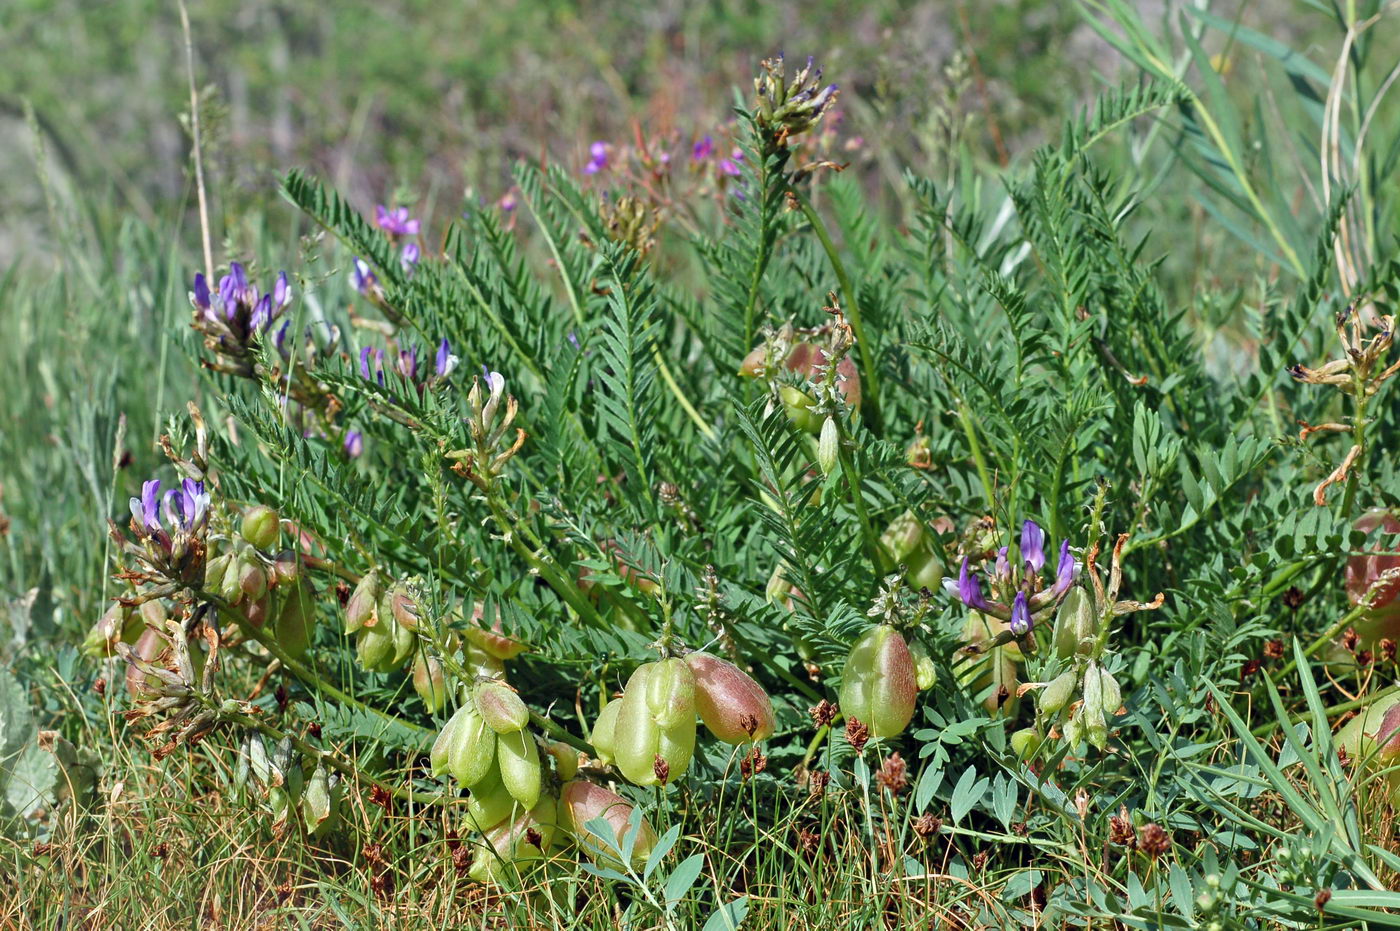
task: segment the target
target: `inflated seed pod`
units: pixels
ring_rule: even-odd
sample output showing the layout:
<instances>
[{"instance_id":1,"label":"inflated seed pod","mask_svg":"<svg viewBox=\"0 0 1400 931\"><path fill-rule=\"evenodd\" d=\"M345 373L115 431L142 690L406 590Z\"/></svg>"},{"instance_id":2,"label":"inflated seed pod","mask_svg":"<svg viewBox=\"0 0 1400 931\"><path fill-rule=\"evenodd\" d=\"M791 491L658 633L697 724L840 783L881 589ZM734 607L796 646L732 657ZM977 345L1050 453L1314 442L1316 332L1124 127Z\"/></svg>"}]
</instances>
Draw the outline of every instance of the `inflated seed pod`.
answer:
<instances>
[{"instance_id":1,"label":"inflated seed pod","mask_svg":"<svg viewBox=\"0 0 1400 931\"><path fill-rule=\"evenodd\" d=\"M608 854L608 842L621 847L628 832L633 806L619 795L601 786L582 780L573 780L564 785L560 799L560 824L578 840L590 857L605 865L623 866ZM632 866L644 864L658 839L647 820L642 818L631 854ZM611 837L597 836L588 824L598 818L604 818L611 829Z\"/></svg>"},{"instance_id":2,"label":"inflated seed pod","mask_svg":"<svg viewBox=\"0 0 1400 931\"><path fill-rule=\"evenodd\" d=\"M434 741L429 754L431 774L435 777L440 777L450 772L450 765L452 749L455 744L457 732L462 722L459 709L445 724Z\"/></svg>"},{"instance_id":3,"label":"inflated seed pod","mask_svg":"<svg viewBox=\"0 0 1400 931\"><path fill-rule=\"evenodd\" d=\"M925 537L925 527L912 510L906 510L889 524L879 538L880 550L885 560L884 567L887 571L904 562L923 545Z\"/></svg>"},{"instance_id":4,"label":"inflated seed pod","mask_svg":"<svg viewBox=\"0 0 1400 931\"><path fill-rule=\"evenodd\" d=\"M933 593L939 590L944 574L943 562L925 545L906 559L906 581L913 590L926 589Z\"/></svg>"},{"instance_id":5,"label":"inflated seed pod","mask_svg":"<svg viewBox=\"0 0 1400 931\"><path fill-rule=\"evenodd\" d=\"M912 719L918 691L913 658L903 636L891 626L882 624L875 627L858 639L847 658L839 698L841 711L867 725L871 736L878 738L893 737L902 732Z\"/></svg>"},{"instance_id":6,"label":"inflated seed pod","mask_svg":"<svg viewBox=\"0 0 1400 931\"><path fill-rule=\"evenodd\" d=\"M323 763L317 765L306 785L301 801L302 816L308 834L321 835L327 832L332 825L336 807L336 801L330 781L330 772Z\"/></svg>"},{"instance_id":7,"label":"inflated seed pod","mask_svg":"<svg viewBox=\"0 0 1400 931\"><path fill-rule=\"evenodd\" d=\"M152 627L146 627L131 648L131 654L134 658L153 663L166 648L169 642L164 634ZM157 694L157 688L160 680L144 672L133 662L129 662L125 679L128 693L132 699L151 697Z\"/></svg>"},{"instance_id":8,"label":"inflated seed pod","mask_svg":"<svg viewBox=\"0 0 1400 931\"><path fill-rule=\"evenodd\" d=\"M445 681L444 668L439 658L419 650L415 658L412 673L412 679L415 690L429 712L434 714L444 706L447 696Z\"/></svg>"},{"instance_id":9,"label":"inflated seed pod","mask_svg":"<svg viewBox=\"0 0 1400 931\"><path fill-rule=\"evenodd\" d=\"M480 648L475 644L468 641L465 648L465 664L467 672L471 675L479 677L497 678L503 676L505 671L504 661Z\"/></svg>"},{"instance_id":10,"label":"inflated seed pod","mask_svg":"<svg viewBox=\"0 0 1400 931\"><path fill-rule=\"evenodd\" d=\"M775 729L775 718L771 700L766 692L752 677L735 665L708 653L697 652L686 655L684 660L694 676L694 704L701 720L709 731L719 740L733 744L767 739Z\"/></svg>"},{"instance_id":11,"label":"inflated seed pod","mask_svg":"<svg viewBox=\"0 0 1400 931\"><path fill-rule=\"evenodd\" d=\"M1093 599L1083 587L1075 585L1071 588L1056 613L1052 639L1056 654L1062 659L1068 659L1077 652L1086 653L1092 648L1098 632L1098 625L1093 606Z\"/></svg>"},{"instance_id":12,"label":"inflated seed pod","mask_svg":"<svg viewBox=\"0 0 1400 931\"><path fill-rule=\"evenodd\" d=\"M355 633L363 628L378 625L378 609L380 598L380 581L377 572L372 570L364 576L355 588L346 604L344 629L347 634Z\"/></svg>"},{"instance_id":13,"label":"inflated seed pod","mask_svg":"<svg viewBox=\"0 0 1400 931\"><path fill-rule=\"evenodd\" d=\"M275 632L279 644L292 658L301 658L308 649L314 633L315 613L315 595L306 581L301 580L291 585L287 590L276 619Z\"/></svg>"},{"instance_id":14,"label":"inflated seed pod","mask_svg":"<svg viewBox=\"0 0 1400 931\"><path fill-rule=\"evenodd\" d=\"M474 698L478 711L490 727L499 734L513 733L522 729L529 723L529 709L515 691L502 682L492 681L482 683L475 688Z\"/></svg>"},{"instance_id":15,"label":"inflated seed pod","mask_svg":"<svg viewBox=\"0 0 1400 931\"><path fill-rule=\"evenodd\" d=\"M1106 747L1108 735L1104 709L1104 700L1103 673L1098 664L1091 661L1085 671L1083 689L1083 701L1079 717L1083 720L1084 734L1090 744L1101 750Z\"/></svg>"},{"instance_id":16,"label":"inflated seed pod","mask_svg":"<svg viewBox=\"0 0 1400 931\"><path fill-rule=\"evenodd\" d=\"M387 614L391 615L398 625L408 630L416 630L420 620L420 613L418 605L407 584L401 581L395 583L386 594L384 600L387 605Z\"/></svg>"},{"instance_id":17,"label":"inflated seed pod","mask_svg":"<svg viewBox=\"0 0 1400 931\"><path fill-rule=\"evenodd\" d=\"M301 557L295 552L291 550L283 550L274 557L272 564L271 582L275 585L289 584L296 581L301 575Z\"/></svg>"},{"instance_id":18,"label":"inflated seed pod","mask_svg":"<svg viewBox=\"0 0 1400 931\"><path fill-rule=\"evenodd\" d=\"M1033 728L1021 728L1012 733L1009 740L1011 748L1018 758L1025 760L1033 756L1041 744L1043 739L1041 735Z\"/></svg>"},{"instance_id":19,"label":"inflated seed pod","mask_svg":"<svg viewBox=\"0 0 1400 931\"><path fill-rule=\"evenodd\" d=\"M608 702L600 712L596 719L592 729L590 741L595 750L598 761L605 765L612 763L615 757L615 731L617 719L622 706L620 699Z\"/></svg>"},{"instance_id":20,"label":"inflated seed pod","mask_svg":"<svg viewBox=\"0 0 1400 931\"><path fill-rule=\"evenodd\" d=\"M687 770L693 752L696 726L694 675L682 659L672 658L640 666L629 680L623 694L614 731L614 749L617 765L627 779L639 785L654 785L674 781Z\"/></svg>"},{"instance_id":21,"label":"inflated seed pod","mask_svg":"<svg viewBox=\"0 0 1400 931\"><path fill-rule=\"evenodd\" d=\"M458 709L455 716L460 716L461 721L454 737L449 759L449 767L454 779L463 786L470 788L486 776L497 756L497 735L488 726L472 704L468 702Z\"/></svg>"},{"instance_id":22,"label":"inflated seed pod","mask_svg":"<svg viewBox=\"0 0 1400 931\"><path fill-rule=\"evenodd\" d=\"M385 615L386 619L381 625L390 627L393 644L392 656L388 664L388 668L380 671L391 671L401 668L414 653L417 645L417 639L413 632L392 620L392 616Z\"/></svg>"},{"instance_id":23,"label":"inflated seed pod","mask_svg":"<svg viewBox=\"0 0 1400 931\"><path fill-rule=\"evenodd\" d=\"M490 629L470 624L465 631L466 639L490 655L502 661L511 659L517 656L528 648L526 644L503 634L502 622L498 619ZM474 620L480 620L480 613L474 613Z\"/></svg>"},{"instance_id":24,"label":"inflated seed pod","mask_svg":"<svg viewBox=\"0 0 1400 931\"><path fill-rule=\"evenodd\" d=\"M553 758L556 772L560 779L566 781L573 778L577 774L579 759L579 752L571 746L560 741L547 741L545 745L545 751Z\"/></svg>"},{"instance_id":25,"label":"inflated seed pod","mask_svg":"<svg viewBox=\"0 0 1400 931\"><path fill-rule=\"evenodd\" d=\"M226 577L233 562L233 555L229 553L223 553L206 562L204 586L205 591L218 593L222 594Z\"/></svg>"},{"instance_id":26,"label":"inflated seed pod","mask_svg":"<svg viewBox=\"0 0 1400 931\"><path fill-rule=\"evenodd\" d=\"M937 682L937 668L930 654L921 641L917 639L907 642L914 665L916 684L920 691L931 688Z\"/></svg>"},{"instance_id":27,"label":"inflated seed pod","mask_svg":"<svg viewBox=\"0 0 1400 931\"><path fill-rule=\"evenodd\" d=\"M1043 714L1055 714L1065 707L1069 702L1073 695L1075 687L1078 683L1078 677L1072 668L1062 673L1037 693L1037 703L1040 710Z\"/></svg>"},{"instance_id":28,"label":"inflated seed pod","mask_svg":"<svg viewBox=\"0 0 1400 931\"><path fill-rule=\"evenodd\" d=\"M471 788L467 801L469 822L474 829L483 832L507 819L515 809L517 802L504 786L499 767L493 765L486 775Z\"/></svg>"},{"instance_id":29,"label":"inflated seed pod","mask_svg":"<svg viewBox=\"0 0 1400 931\"><path fill-rule=\"evenodd\" d=\"M246 510L241 521L240 533L245 541L260 550L267 550L275 544L280 530L278 513L269 507L258 505Z\"/></svg>"},{"instance_id":30,"label":"inflated seed pod","mask_svg":"<svg viewBox=\"0 0 1400 931\"><path fill-rule=\"evenodd\" d=\"M512 873L534 865L546 856L553 845L556 831L557 807L554 800L550 799L533 807L515 819L496 826L485 832L487 845L478 848L468 874L473 879L480 882L500 882Z\"/></svg>"},{"instance_id":31,"label":"inflated seed pod","mask_svg":"<svg viewBox=\"0 0 1400 931\"><path fill-rule=\"evenodd\" d=\"M542 769L537 744L532 734L524 729L495 736L497 746L496 754L503 784L508 792L525 808L532 808L538 803L542 788Z\"/></svg>"},{"instance_id":32,"label":"inflated seed pod","mask_svg":"<svg viewBox=\"0 0 1400 931\"><path fill-rule=\"evenodd\" d=\"M268 587L268 578L265 568L257 562L255 557L248 555L238 564L238 584L247 600L256 601L260 599L266 594Z\"/></svg>"},{"instance_id":33,"label":"inflated seed pod","mask_svg":"<svg viewBox=\"0 0 1400 931\"><path fill-rule=\"evenodd\" d=\"M380 671L392 661L394 653L393 633L386 624L380 623L371 626L366 626L359 629L356 644L357 658L361 667L368 671Z\"/></svg>"}]
</instances>

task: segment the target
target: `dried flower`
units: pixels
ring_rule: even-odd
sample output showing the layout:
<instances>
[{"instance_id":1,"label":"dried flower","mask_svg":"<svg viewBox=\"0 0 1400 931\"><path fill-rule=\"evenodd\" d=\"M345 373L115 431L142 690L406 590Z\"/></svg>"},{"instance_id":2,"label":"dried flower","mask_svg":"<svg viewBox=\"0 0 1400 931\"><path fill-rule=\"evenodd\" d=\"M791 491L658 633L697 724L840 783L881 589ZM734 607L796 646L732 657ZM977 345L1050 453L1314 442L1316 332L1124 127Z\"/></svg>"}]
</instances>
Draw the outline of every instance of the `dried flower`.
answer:
<instances>
[{"instance_id":1,"label":"dried flower","mask_svg":"<svg viewBox=\"0 0 1400 931\"><path fill-rule=\"evenodd\" d=\"M913 824L913 830L920 837L926 840L939 832L942 826L942 821L930 812L925 812L916 819Z\"/></svg>"},{"instance_id":2,"label":"dried flower","mask_svg":"<svg viewBox=\"0 0 1400 931\"><path fill-rule=\"evenodd\" d=\"M1168 852L1171 846L1171 835L1163 828L1153 822L1142 827L1139 831L1138 846L1145 854L1154 859Z\"/></svg>"},{"instance_id":3,"label":"dried flower","mask_svg":"<svg viewBox=\"0 0 1400 931\"><path fill-rule=\"evenodd\" d=\"M885 759L876 775L876 781L893 795L898 795L908 787L907 765L899 753L895 752Z\"/></svg>"},{"instance_id":4,"label":"dried flower","mask_svg":"<svg viewBox=\"0 0 1400 931\"><path fill-rule=\"evenodd\" d=\"M853 716L847 716L845 730L847 741L857 753L861 753L869 738L869 730L866 725Z\"/></svg>"}]
</instances>

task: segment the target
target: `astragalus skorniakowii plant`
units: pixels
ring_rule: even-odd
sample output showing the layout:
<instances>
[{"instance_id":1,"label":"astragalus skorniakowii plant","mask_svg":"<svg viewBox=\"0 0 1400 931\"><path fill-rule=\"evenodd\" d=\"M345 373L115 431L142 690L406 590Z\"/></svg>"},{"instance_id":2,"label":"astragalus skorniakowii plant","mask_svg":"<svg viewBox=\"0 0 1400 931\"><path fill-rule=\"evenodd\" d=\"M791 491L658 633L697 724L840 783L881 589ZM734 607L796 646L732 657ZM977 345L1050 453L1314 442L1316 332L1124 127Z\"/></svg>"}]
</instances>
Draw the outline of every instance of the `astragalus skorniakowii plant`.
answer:
<instances>
[{"instance_id":1,"label":"astragalus skorniakowii plant","mask_svg":"<svg viewBox=\"0 0 1400 931\"><path fill-rule=\"evenodd\" d=\"M621 156L602 143L581 174L520 164L509 208L468 206L460 221L429 231L401 205L365 217L303 172L288 175L282 190L322 230L277 273L244 255L192 276L192 338L174 333L205 366L207 389L162 441L169 460L113 526L124 593L89 636L89 652L124 664L130 711L161 757L186 753L220 767L263 833L298 836L362 873L370 898L492 908L526 922L568 924L606 895L629 927L1039 926L1236 927L1366 920L1396 902L1385 890L1400 864L1383 833L1388 736L1362 727L1339 762L1324 702L1359 709L1395 671L1395 647L1334 638L1382 608L1361 511L1396 503L1386 457L1394 268L1384 262L1343 301L1329 286L1345 200L1319 211L1299 281L1264 288L1267 311L1234 334L1263 360L1243 374L1217 371L1192 307L1167 294L1137 191L1096 163L1096 144L1154 115L1196 127L1209 112L1181 81L1162 77L1105 97L1024 170L944 187L910 175L905 221L880 220L836 164L803 148L840 99L811 60L794 72L780 58L763 62L721 178L694 186L708 136L664 159L648 152L646 184L609 171ZM1330 424L1321 441L1285 441L1299 419ZM1347 355L1323 365L1337 314ZM1278 716L1253 729L1243 716L1252 699ZM1357 562L1350 609L1340 566L1354 548ZM1327 438L1346 434L1346 450L1334 462ZM1380 768L1353 765L1368 745Z\"/></svg>"}]
</instances>

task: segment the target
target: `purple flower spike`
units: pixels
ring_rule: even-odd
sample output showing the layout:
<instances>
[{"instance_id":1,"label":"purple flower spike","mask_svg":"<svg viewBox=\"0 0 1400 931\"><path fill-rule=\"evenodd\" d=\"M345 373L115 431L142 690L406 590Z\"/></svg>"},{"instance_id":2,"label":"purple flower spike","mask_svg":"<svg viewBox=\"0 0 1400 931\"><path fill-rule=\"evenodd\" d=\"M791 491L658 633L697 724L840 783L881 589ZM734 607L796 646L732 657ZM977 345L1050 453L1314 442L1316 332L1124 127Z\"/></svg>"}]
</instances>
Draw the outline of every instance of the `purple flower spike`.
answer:
<instances>
[{"instance_id":1,"label":"purple flower spike","mask_svg":"<svg viewBox=\"0 0 1400 931\"><path fill-rule=\"evenodd\" d=\"M981 610L986 609L987 604L982 594L980 580L976 574L969 571L969 559L965 556L962 565L958 583L958 592L963 603L969 607Z\"/></svg>"},{"instance_id":2,"label":"purple flower spike","mask_svg":"<svg viewBox=\"0 0 1400 931\"><path fill-rule=\"evenodd\" d=\"M1018 592L1013 602L1011 616L1009 623L1009 629L1017 637L1025 636L1032 629L1033 623L1030 613L1026 593Z\"/></svg>"},{"instance_id":3,"label":"purple flower spike","mask_svg":"<svg viewBox=\"0 0 1400 931\"><path fill-rule=\"evenodd\" d=\"M440 377L446 377L454 370L459 361L458 357L452 354L449 341L444 337L438 348L435 358L435 374Z\"/></svg>"},{"instance_id":4,"label":"purple flower spike","mask_svg":"<svg viewBox=\"0 0 1400 931\"><path fill-rule=\"evenodd\" d=\"M1046 537L1045 533L1034 521L1026 520L1023 525L1020 544L1021 558L1028 565L1030 573L1039 573L1046 563L1044 548Z\"/></svg>"},{"instance_id":5,"label":"purple flower spike","mask_svg":"<svg viewBox=\"0 0 1400 931\"><path fill-rule=\"evenodd\" d=\"M712 137L708 134L700 140L694 143L692 150L692 159L697 162L702 161L710 157L714 151L714 145Z\"/></svg>"},{"instance_id":6,"label":"purple flower spike","mask_svg":"<svg viewBox=\"0 0 1400 931\"><path fill-rule=\"evenodd\" d=\"M349 458L357 458L363 453L363 435L358 431L351 430L346 433L344 441L344 448Z\"/></svg>"},{"instance_id":7,"label":"purple flower spike","mask_svg":"<svg viewBox=\"0 0 1400 931\"><path fill-rule=\"evenodd\" d=\"M392 235L409 236L417 235L420 229L420 221L410 218L408 207L399 207L391 210L383 205L376 205L376 223L378 227Z\"/></svg>"},{"instance_id":8,"label":"purple flower spike","mask_svg":"<svg viewBox=\"0 0 1400 931\"><path fill-rule=\"evenodd\" d=\"M1066 539L1061 545L1055 583L1052 587L1053 597L1058 598L1068 590L1078 572L1078 563L1070 553L1069 544Z\"/></svg>"}]
</instances>

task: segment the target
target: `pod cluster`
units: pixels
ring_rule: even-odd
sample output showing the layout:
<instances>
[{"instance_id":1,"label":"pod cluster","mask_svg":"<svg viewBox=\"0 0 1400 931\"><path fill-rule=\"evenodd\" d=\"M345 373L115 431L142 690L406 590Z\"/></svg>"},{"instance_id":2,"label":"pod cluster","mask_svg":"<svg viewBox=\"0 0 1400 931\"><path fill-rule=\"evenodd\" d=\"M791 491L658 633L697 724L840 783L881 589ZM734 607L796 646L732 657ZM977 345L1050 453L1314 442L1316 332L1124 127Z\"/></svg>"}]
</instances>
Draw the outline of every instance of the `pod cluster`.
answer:
<instances>
[{"instance_id":1,"label":"pod cluster","mask_svg":"<svg viewBox=\"0 0 1400 931\"><path fill-rule=\"evenodd\" d=\"M705 652L695 652L682 657L673 657L642 665L631 675L620 698L608 703L600 713L592 731L592 743L602 763L614 763L628 780L638 785L668 784L679 778L688 768L694 749L698 719L719 740L733 744L763 740L772 735L776 723L771 701L760 685L735 665Z\"/></svg>"},{"instance_id":2,"label":"pod cluster","mask_svg":"<svg viewBox=\"0 0 1400 931\"><path fill-rule=\"evenodd\" d=\"M1122 705L1121 689L1116 679L1098 660L1101 616L1088 592L1077 586L1069 591L1057 612L1051 640L1057 666L1064 669L1037 688L1037 706L1039 718L1046 723L1063 721L1062 734L1072 746L1086 741L1102 751L1107 745L1110 723ZM1035 738L1013 735L1013 749L1023 756L1029 756L1040 743L1038 730Z\"/></svg>"},{"instance_id":3,"label":"pod cluster","mask_svg":"<svg viewBox=\"0 0 1400 931\"><path fill-rule=\"evenodd\" d=\"M243 737L234 776L235 789L251 791L271 812L275 829L298 819L309 836L324 836L338 823L342 804L342 779L322 762L309 766L297 752L290 737L286 737L276 743L270 752L261 734L254 732Z\"/></svg>"},{"instance_id":4,"label":"pod cluster","mask_svg":"<svg viewBox=\"0 0 1400 931\"><path fill-rule=\"evenodd\" d=\"M288 654L295 658L303 656L311 645L316 619L314 588L302 572L301 560L295 551L286 549L273 553L280 539L280 518L275 510L259 505L244 511L237 534L232 535L224 551L211 556L206 565L204 586L207 591L218 594L231 611L236 611L252 626L269 630Z\"/></svg>"}]
</instances>

